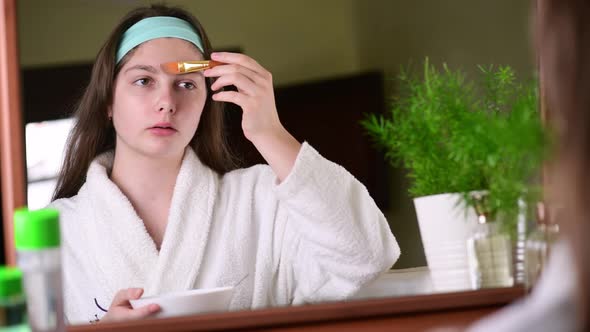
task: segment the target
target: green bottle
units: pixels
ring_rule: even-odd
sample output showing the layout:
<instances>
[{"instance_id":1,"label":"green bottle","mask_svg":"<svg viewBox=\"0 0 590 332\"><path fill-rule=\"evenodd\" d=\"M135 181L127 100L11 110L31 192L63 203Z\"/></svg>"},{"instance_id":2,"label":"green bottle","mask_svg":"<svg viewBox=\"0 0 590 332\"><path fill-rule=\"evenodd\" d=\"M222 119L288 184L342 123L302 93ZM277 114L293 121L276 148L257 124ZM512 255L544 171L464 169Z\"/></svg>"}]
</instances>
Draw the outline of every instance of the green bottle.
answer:
<instances>
[{"instance_id":1,"label":"green bottle","mask_svg":"<svg viewBox=\"0 0 590 332\"><path fill-rule=\"evenodd\" d=\"M5 332L19 332L30 331L27 325L26 310L26 304L25 295L22 284L22 272L17 268L12 267L0 266L0 331Z\"/></svg>"},{"instance_id":2,"label":"green bottle","mask_svg":"<svg viewBox=\"0 0 590 332\"><path fill-rule=\"evenodd\" d=\"M17 209L14 214L14 223L15 241L17 253L17 264L22 271L26 296L29 326L33 332L65 331L63 301L60 244L59 213L56 209L48 209L30 211L26 209Z\"/></svg>"}]
</instances>

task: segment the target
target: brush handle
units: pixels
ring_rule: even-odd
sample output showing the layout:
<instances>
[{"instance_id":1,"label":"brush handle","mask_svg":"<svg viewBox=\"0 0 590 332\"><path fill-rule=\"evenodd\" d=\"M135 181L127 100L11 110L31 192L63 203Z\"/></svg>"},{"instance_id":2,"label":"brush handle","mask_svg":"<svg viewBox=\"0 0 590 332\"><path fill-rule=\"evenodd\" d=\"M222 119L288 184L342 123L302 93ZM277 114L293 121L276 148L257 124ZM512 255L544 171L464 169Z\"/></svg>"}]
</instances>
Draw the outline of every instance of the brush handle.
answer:
<instances>
[{"instance_id":1,"label":"brush handle","mask_svg":"<svg viewBox=\"0 0 590 332\"><path fill-rule=\"evenodd\" d=\"M209 60L209 64L208 69L213 68L217 66L227 64L225 63L213 60Z\"/></svg>"},{"instance_id":2,"label":"brush handle","mask_svg":"<svg viewBox=\"0 0 590 332\"><path fill-rule=\"evenodd\" d=\"M195 61L179 62L179 72L182 73L187 73L200 71L212 68L216 66L224 64L224 63L218 61L210 60L205 60L203 61Z\"/></svg>"}]
</instances>

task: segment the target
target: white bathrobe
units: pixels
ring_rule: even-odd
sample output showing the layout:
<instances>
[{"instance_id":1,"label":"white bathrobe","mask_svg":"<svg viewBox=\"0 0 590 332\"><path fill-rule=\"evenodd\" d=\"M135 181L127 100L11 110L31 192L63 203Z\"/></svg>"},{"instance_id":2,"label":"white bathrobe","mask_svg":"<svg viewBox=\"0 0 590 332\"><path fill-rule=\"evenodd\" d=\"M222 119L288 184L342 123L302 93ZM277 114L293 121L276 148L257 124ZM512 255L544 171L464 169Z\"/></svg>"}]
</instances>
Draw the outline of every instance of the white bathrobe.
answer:
<instances>
[{"instance_id":1,"label":"white bathrobe","mask_svg":"<svg viewBox=\"0 0 590 332\"><path fill-rule=\"evenodd\" d=\"M400 250L383 215L367 192L366 188L342 167L323 158L305 142L297 157L293 170L283 182L277 185L277 179L269 166L261 165L233 171L221 176L202 164L192 149L187 149L175 185L165 234L159 251L129 201L108 176L114 157L112 151L98 156L89 167L86 182L75 197L54 201L51 206L60 210L66 317L70 323L85 323L105 315L99 307L108 308L118 290L131 287L143 287L147 296L171 291L236 285L230 308L234 310L345 299L392 266L399 256Z\"/></svg>"}]
</instances>

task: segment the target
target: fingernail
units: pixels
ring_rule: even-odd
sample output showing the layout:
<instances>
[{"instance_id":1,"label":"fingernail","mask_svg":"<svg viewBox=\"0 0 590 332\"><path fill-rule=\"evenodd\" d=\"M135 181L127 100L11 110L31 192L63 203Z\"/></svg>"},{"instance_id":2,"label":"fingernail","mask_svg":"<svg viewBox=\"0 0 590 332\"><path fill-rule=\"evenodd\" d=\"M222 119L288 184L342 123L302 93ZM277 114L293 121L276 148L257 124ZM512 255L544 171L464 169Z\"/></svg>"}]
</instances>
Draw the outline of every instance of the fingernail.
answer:
<instances>
[{"instance_id":1,"label":"fingernail","mask_svg":"<svg viewBox=\"0 0 590 332\"><path fill-rule=\"evenodd\" d=\"M160 309L159 305L155 304L151 304L149 307L149 311L152 312L156 312L160 310Z\"/></svg>"},{"instance_id":2,"label":"fingernail","mask_svg":"<svg viewBox=\"0 0 590 332\"><path fill-rule=\"evenodd\" d=\"M222 58L222 54L217 52L213 52L212 54L211 52L211 58L214 59L218 59Z\"/></svg>"}]
</instances>

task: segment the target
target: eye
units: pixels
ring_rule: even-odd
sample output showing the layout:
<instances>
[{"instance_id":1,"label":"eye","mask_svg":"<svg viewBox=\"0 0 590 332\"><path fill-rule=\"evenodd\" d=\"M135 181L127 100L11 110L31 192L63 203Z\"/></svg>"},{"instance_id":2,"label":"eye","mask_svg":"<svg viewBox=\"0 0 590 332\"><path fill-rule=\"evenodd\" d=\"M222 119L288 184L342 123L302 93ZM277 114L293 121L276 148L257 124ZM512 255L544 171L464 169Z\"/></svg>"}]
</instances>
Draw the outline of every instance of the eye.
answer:
<instances>
[{"instance_id":1,"label":"eye","mask_svg":"<svg viewBox=\"0 0 590 332\"><path fill-rule=\"evenodd\" d=\"M194 83L188 82L183 82L179 83L179 86L184 88L188 90L191 90L196 88L196 85Z\"/></svg>"},{"instance_id":2,"label":"eye","mask_svg":"<svg viewBox=\"0 0 590 332\"><path fill-rule=\"evenodd\" d=\"M133 84L140 86L148 86L151 81L151 79L149 78L141 78L137 80L136 80Z\"/></svg>"}]
</instances>

